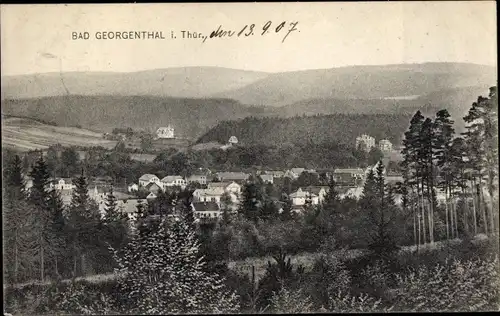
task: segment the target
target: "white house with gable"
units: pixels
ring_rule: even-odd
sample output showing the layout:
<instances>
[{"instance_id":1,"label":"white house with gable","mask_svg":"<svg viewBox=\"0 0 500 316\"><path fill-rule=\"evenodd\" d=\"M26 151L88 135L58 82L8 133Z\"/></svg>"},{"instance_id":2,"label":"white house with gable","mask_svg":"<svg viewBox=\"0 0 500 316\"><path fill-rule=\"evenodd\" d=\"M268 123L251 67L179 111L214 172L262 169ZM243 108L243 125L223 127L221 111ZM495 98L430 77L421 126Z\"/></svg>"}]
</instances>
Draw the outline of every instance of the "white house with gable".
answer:
<instances>
[{"instance_id":1,"label":"white house with gable","mask_svg":"<svg viewBox=\"0 0 500 316\"><path fill-rule=\"evenodd\" d=\"M171 176L167 176L162 179L161 180L162 186L163 188L167 187L171 187L176 186L181 187L181 189L184 189L186 187L187 183L187 182L182 176L178 175L173 175Z\"/></svg>"},{"instance_id":2,"label":"white house with gable","mask_svg":"<svg viewBox=\"0 0 500 316\"><path fill-rule=\"evenodd\" d=\"M148 185L150 183L155 183L159 185L160 184L160 180L159 179L156 175L152 174L143 174L139 179L139 186L144 187Z\"/></svg>"},{"instance_id":3,"label":"white house with gable","mask_svg":"<svg viewBox=\"0 0 500 316\"><path fill-rule=\"evenodd\" d=\"M170 125L166 126L168 127L160 127L156 132L157 137L161 139L171 139L175 138L174 135L174 128Z\"/></svg>"}]
</instances>

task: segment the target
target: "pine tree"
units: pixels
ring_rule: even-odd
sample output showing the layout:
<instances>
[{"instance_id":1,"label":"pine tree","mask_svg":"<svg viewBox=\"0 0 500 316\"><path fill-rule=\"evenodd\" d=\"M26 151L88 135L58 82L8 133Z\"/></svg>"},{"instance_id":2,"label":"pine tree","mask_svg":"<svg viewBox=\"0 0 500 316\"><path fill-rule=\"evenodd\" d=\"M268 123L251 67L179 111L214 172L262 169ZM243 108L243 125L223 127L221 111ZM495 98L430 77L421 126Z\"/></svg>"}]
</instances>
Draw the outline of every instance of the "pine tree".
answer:
<instances>
[{"instance_id":1,"label":"pine tree","mask_svg":"<svg viewBox=\"0 0 500 316\"><path fill-rule=\"evenodd\" d=\"M78 272L78 259L80 259L80 266L83 273L85 272L85 255L90 251L95 250L97 241L100 239L96 237L103 233L101 225L101 217L96 204L91 202L88 192L88 185L82 169L81 175L73 180L75 187L73 190L68 219L67 232L69 236L69 242L72 248L73 254L73 277L76 277Z\"/></svg>"},{"instance_id":2,"label":"pine tree","mask_svg":"<svg viewBox=\"0 0 500 316\"><path fill-rule=\"evenodd\" d=\"M53 238L51 223L52 219L49 206L49 193L47 188L49 184L49 175L47 170L47 166L43 158L42 153L30 173L30 175L33 179L33 185L30 190L29 199L30 203L35 207L34 209L36 213L37 221L35 226L33 227L37 234L38 238L38 251L40 270L40 278L43 283L45 277L45 265L47 257L51 253L49 249L52 243L52 236Z\"/></svg>"},{"instance_id":3,"label":"pine tree","mask_svg":"<svg viewBox=\"0 0 500 316\"><path fill-rule=\"evenodd\" d=\"M260 198L258 188L255 183L250 182L244 185L242 192L242 197L239 208L238 212L243 215L247 219L253 221L256 223L258 219L260 212L260 206L259 208Z\"/></svg>"},{"instance_id":4,"label":"pine tree","mask_svg":"<svg viewBox=\"0 0 500 316\"><path fill-rule=\"evenodd\" d=\"M113 250L114 258L118 264L118 279L123 293L132 306L131 311L142 314L187 313L210 313L235 312L239 308L236 295L226 290L222 278L215 274L210 274L204 271L204 262L199 256L200 245L196 236L196 232L192 230L189 223L183 219L177 220L169 220L163 217L155 229L146 234L136 234L130 242L120 251Z\"/></svg>"},{"instance_id":5,"label":"pine tree","mask_svg":"<svg viewBox=\"0 0 500 316\"><path fill-rule=\"evenodd\" d=\"M495 193L499 189L495 186L498 175L498 131L497 114L498 110L497 91L497 87L492 87L490 90L489 98L479 97L476 103L475 101L464 119L467 124L467 130L464 134L469 147L469 155L471 167L475 171L473 176L477 179L478 184L480 188L478 195L478 204L484 224L484 231L488 235L488 220L490 225L489 230L492 232L497 231L498 213L498 207L494 205ZM483 194L482 195L483 180L486 180L486 184L491 201L489 209L489 219L487 219Z\"/></svg>"},{"instance_id":6,"label":"pine tree","mask_svg":"<svg viewBox=\"0 0 500 316\"><path fill-rule=\"evenodd\" d=\"M434 210L435 208L433 196L434 192L434 160L433 145L435 137L434 132L434 122L430 118L426 118L422 125L420 136L421 149L419 157L422 163L423 176L423 186L426 190L425 194L427 198L427 205L429 206L428 215L428 219L429 239L431 243L434 243Z\"/></svg>"},{"instance_id":7,"label":"pine tree","mask_svg":"<svg viewBox=\"0 0 500 316\"><path fill-rule=\"evenodd\" d=\"M122 217L120 213L119 214L117 199L113 194L113 190L112 187L106 196L105 205L105 213L106 213L105 217L106 221L111 222L120 220Z\"/></svg>"},{"instance_id":8,"label":"pine tree","mask_svg":"<svg viewBox=\"0 0 500 316\"><path fill-rule=\"evenodd\" d=\"M51 242L50 246L54 262L55 275L58 276L59 274L58 261L59 257L63 254L66 248L65 237L65 220L63 212L64 212L64 205L61 197L59 193L56 189L50 190L48 205L51 217L50 229L51 231Z\"/></svg>"},{"instance_id":9,"label":"pine tree","mask_svg":"<svg viewBox=\"0 0 500 316\"><path fill-rule=\"evenodd\" d=\"M31 277L30 272L36 259L40 243L39 240L39 234L36 229L38 220L36 214L35 207L24 200L14 199L13 196L5 193L7 188L3 187L4 197L2 202L3 214L3 228L4 250L4 264L7 281L16 283Z\"/></svg>"},{"instance_id":10,"label":"pine tree","mask_svg":"<svg viewBox=\"0 0 500 316\"><path fill-rule=\"evenodd\" d=\"M18 155L15 155L13 160L8 163L5 171L6 175L6 180L7 194L10 194L12 199L16 199L18 200L27 198L26 186L23 175L22 161Z\"/></svg>"},{"instance_id":11,"label":"pine tree","mask_svg":"<svg viewBox=\"0 0 500 316\"><path fill-rule=\"evenodd\" d=\"M47 188L49 184L49 175L46 164L42 156L40 156L32 170L31 169L30 175L33 179L33 185L30 191L29 200L32 204L38 206L43 210L47 209L48 196L48 192Z\"/></svg>"},{"instance_id":12,"label":"pine tree","mask_svg":"<svg viewBox=\"0 0 500 316\"><path fill-rule=\"evenodd\" d=\"M425 212L423 192L423 177L424 165L421 158L423 149L421 137L422 126L425 118L418 110L411 119L409 128L407 132L405 132L405 138L403 141L403 148L402 152L403 158L402 166L403 172L406 178L405 181L412 191L417 193L416 196L416 200L417 212L420 212L417 217L418 219L417 223L419 228L418 239L420 244L420 237L423 237L421 242L425 243L426 230L425 219Z\"/></svg>"},{"instance_id":13,"label":"pine tree","mask_svg":"<svg viewBox=\"0 0 500 316\"><path fill-rule=\"evenodd\" d=\"M449 238L449 229L450 225L449 216L449 211L454 208L452 206L450 210L450 203L455 204L452 195L455 189L453 181L453 176L451 172L452 168L452 150L454 130L453 123L447 110L441 110L436 113L436 118L434 122L434 140L433 144L435 155L436 165L439 169L439 174L440 178L437 184L444 190L446 198L445 205L445 213L447 238ZM452 215L456 218L457 213ZM453 230L451 235L454 235Z\"/></svg>"},{"instance_id":14,"label":"pine tree","mask_svg":"<svg viewBox=\"0 0 500 316\"><path fill-rule=\"evenodd\" d=\"M366 180L364 189L363 196L360 202L367 216L368 223L367 227L370 231L372 240L369 246L376 255L384 257L391 255L394 251L398 249L393 236L395 228L395 219L397 215L397 211L395 206L393 192L391 188L389 188L385 182L384 167L382 161L379 161L376 167L376 173L370 170Z\"/></svg>"}]
</instances>

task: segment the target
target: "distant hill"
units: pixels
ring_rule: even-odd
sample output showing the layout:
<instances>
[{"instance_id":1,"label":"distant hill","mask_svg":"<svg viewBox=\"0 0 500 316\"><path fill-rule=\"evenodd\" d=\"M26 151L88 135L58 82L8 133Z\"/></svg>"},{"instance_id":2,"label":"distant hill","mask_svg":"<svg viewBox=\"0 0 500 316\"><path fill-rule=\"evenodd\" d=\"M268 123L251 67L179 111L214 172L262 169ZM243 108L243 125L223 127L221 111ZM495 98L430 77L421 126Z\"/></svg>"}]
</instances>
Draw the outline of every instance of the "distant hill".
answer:
<instances>
[{"instance_id":1,"label":"distant hill","mask_svg":"<svg viewBox=\"0 0 500 316\"><path fill-rule=\"evenodd\" d=\"M111 148L115 146L117 142L103 139L103 135L94 131L73 127L65 127L49 125L38 121L25 118L11 117L2 117L2 147L4 147L20 151L25 151L37 149L45 149L58 143L64 146L101 146Z\"/></svg>"},{"instance_id":2,"label":"distant hill","mask_svg":"<svg viewBox=\"0 0 500 316\"><path fill-rule=\"evenodd\" d=\"M396 114L392 115L384 114L331 114L333 115L295 117L291 118L277 118L265 117L261 118L249 117L241 120L221 122L198 139L197 144L213 142L225 143L230 136L235 135L241 145L267 145L276 146L294 144L319 143L333 142L354 147L356 137L364 133L370 134L378 140L386 138L395 144L399 144L404 133L408 127L412 115Z\"/></svg>"},{"instance_id":3,"label":"distant hill","mask_svg":"<svg viewBox=\"0 0 500 316\"><path fill-rule=\"evenodd\" d=\"M300 115L312 115L321 114L323 115L334 114L413 114L420 109L426 116L434 116L437 111L444 108L448 109L456 123L456 128L460 130L464 126L462 118L467 112L473 103L480 95L484 96L488 96L488 85L482 86L474 86L444 89L432 92L424 95L405 98L383 99L384 98L370 100L364 99L330 99L332 98L302 100L292 104L281 107L277 107L274 112L280 116L289 117Z\"/></svg>"},{"instance_id":4,"label":"distant hill","mask_svg":"<svg viewBox=\"0 0 500 316\"><path fill-rule=\"evenodd\" d=\"M370 100L386 98L400 98L425 95L439 90L473 86L490 86L496 84L496 68L489 66L459 63L426 63L422 64L407 64L376 66L355 66L336 68L288 72L273 74L240 88L216 94L213 96L234 99L244 104L248 104L268 106L283 106L310 99L337 99L344 100L359 99Z\"/></svg>"},{"instance_id":5,"label":"distant hill","mask_svg":"<svg viewBox=\"0 0 500 316\"><path fill-rule=\"evenodd\" d=\"M267 73L215 67L181 67L125 73L83 72L46 73L15 76L2 76L1 87L1 95L2 99L32 98L71 95L80 95L95 96L99 95L126 96L142 95L147 96L164 96L190 98L198 98L240 88L266 77Z\"/></svg>"},{"instance_id":6,"label":"distant hill","mask_svg":"<svg viewBox=\"0 0 500 316\"><path fill-rule=\"evenodd\" d=\"M129 127L154 132L158 127L172 125L175 129L176 136L183 138L196 138L221 121L242 118L248 116L257 116L265 114L265 109L261 108L244 106L233 100L221 99L195 99L160 97L136 96L90 96L72 95L70 96L51 97L32 99L20 99L2 100L2 113L8 115L30 117L54 123L60 126L69 126L87 128L104 132L110 132L115 127Z\"/></svg>"}]
</instances>

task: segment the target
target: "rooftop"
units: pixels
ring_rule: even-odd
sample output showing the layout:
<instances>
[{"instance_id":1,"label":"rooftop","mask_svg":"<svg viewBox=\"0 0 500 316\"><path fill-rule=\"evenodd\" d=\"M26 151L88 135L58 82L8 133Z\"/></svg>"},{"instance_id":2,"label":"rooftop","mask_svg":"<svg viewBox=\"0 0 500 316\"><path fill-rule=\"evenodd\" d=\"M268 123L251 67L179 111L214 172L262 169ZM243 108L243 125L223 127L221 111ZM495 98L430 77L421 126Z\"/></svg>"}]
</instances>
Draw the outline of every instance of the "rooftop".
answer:
<instances>
[{"instance_id":1,"label":"rooftop","mask_svg":"<svg viewBox=\"0 0 500 316\"><path fill-rule=\"evenodd\" d=\"M218 204L214 202L193 202L193 206L196 212L206 212L213 211L211 212L219 211L220 209Z\"/></svg>"},{"instance_id":2,"label":"rooftop","mask_svg":"<svg viewBox=\"0 0 500 316\"><path fill-rule=\"evenodd\" d=\"M151 180L151 179L156 177L157 179L157 176L153 174L146 174L142 175L139 179L140 180L147 181Z\"/></svg>"},{"instance_id":3,"label":"rooftop","mask_svg":"<svg viewBox=\"0 0 500 316\"><path fill-rule=\"evenodd\" d=\"M178 175L174 175L170 176L167 176L160 180L163 182L172 182L176 180L183 179L182 176Z\"/></svg>"}]
</instances>

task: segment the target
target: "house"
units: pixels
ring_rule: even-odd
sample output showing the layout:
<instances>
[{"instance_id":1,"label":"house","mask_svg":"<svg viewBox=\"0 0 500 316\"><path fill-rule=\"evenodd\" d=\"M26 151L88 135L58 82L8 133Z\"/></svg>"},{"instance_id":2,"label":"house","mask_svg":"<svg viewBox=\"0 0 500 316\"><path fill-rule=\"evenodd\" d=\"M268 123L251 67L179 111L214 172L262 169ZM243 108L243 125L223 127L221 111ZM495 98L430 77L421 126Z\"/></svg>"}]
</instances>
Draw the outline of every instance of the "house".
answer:
<instances>
[{"instance_id":1,"label":"house","mask_svg":"<svg viewBox=\"0 0 500 316\"><path fill-rule=\"evenodd\" d=\"M321 204L324 200L329 189L329 187L325 186L307 186L309 187L304 187L300 188L302 191L310 193L314 195L318 196L318 200Z\"/></svg>"},{"instance_id":2,"label":"house","mask_svg":"<svg viewBox=\"0 0 500 316\"><path fill-rule=\"evenodd\" d=\"M186 187L187 183L185 179L179 175L174 175L170 176L167 176L160 180L164 188L167 187L172 187L174 186L181 187L181 189L184 189Z\"/></svg>"},{"instance_id":3,"label":"house","mask_svg":"<svg viewBox=\"0 0 500 316\"><path fill-rule=\"evenodd\" d=\"M205 220L215 220L219 219L222 215L222 213L218 204L214 202L193 202L192 205L194 211L194 215L196 219Z\"/></svg>"},{"instance_id":4,"label":"house","mask_svg":"<svg viewBox=\"0 0 500 316\"><path fill-rule=\"evenodd\" d=\"M159 185L160 184L160 180L159 179L156 175L152 174L143 174L139 179L139 185L140 187L144 187L148 185L150 183L155 183Z\"/></svg>"},{"instance_id":5,"label":"house","mask_svg":"<svg viewBox=\"0 0 500 316\"><path fill-rule=\"evenodd\" d=\"M292 205L297 205L301 206L306 204L306 201L310 200L312 205L316 205L319 204L319 198L316 194L309 192L303 191L300 187L297 191L289 195L289 197L292 201Z\"/></svg>"},{"instance_id":6,"label":"house","mask_svg":"<svg viewBox=\"0 0 500 316\"><path fill-rule=\"evenodd\" d=\"M388 140L387 139L383 139L379 141L379 146L378 144L379 149L383 152L391 152L393 148L393 147L392 143Z\"/></svg>"},{"instance_id":7,"label":"house","mask_svg":"<svg viewBox=\"0 0 500 316\"><path fill-rule=\"evenodd\" d=\"M366 134L362 134L362 135L357 137L356 140L356 148L359 148L367 152L371 150L371 148L375 147L375 138L372 137Z\"/></svg>"},{"instance_id":8,"label":"house","mask_svg":"<svg viewBox=\"0 0 500 316\"><path fill-rule=\"evenodd\" d=\"M237 140L236 136L231 136L228 141L228 143L232 145L236 145L238 142L238 138Z\"/></svg>"},{"instance_id":9,"label":"house","mask_svg":"<svg viewBox=\"0 0 500 316\"><path fill-rule=\"evenodd\" d=\"M228 181L243 182L247 181L250 175L245 173L239 172L218 172L217 174L216 172L216 177L222 182Z\"/></svg>"},{"instance_id":10,"label":"house","mask_svg":"<svg viewBox=\"0 0 500 316\"><path fill-rule=\"evenodd\" d=\"M150 192L155 194L156 195L161 191L163 190L161 186L156 183L149 183L149 184L145 186L145 189Z\"/></svg>"},{"instance_id":11,"label":"house","mask_svg":"<svg viewBox=\"0 0 500 316\"><path fill-rule=\"evenodd\" d=\"M279 171L280 170L276 171L264 171L264 174L268 175L272 175L274 179L275 178L283 178L285 176L285 172L283 171Z\"/></svg>"},{"instance_id":12,"label":"house","mask_svg":"<svg viewBox=\"0 0 500 316\"><path fill-rule=\"evenodd\" d=\"M23 177L24 179L26 192L27 191L29 192L31 188L33 185L33 178L29 176L25 175Z\"/></svg>"},{"instance_id":13,"label":"house","mask_svg":"<svg viewBox=\"0 0 500 316\"><path fill-rule=\"evenodd\" d=\"M220 203L225 190L221 188L210 188L206 189L196 189L193 193L193 197L195 201L200 202L213 202Z\"/></svg>"},{"instance_id":14,"label":"house","mask_svg":"<svg viewBox=\"0 0 500 316\"><path fill-rule=\"evenodd\" d=\"M264 183L268 183L273 184L274 180L273 182L274 178L273 175L265 174L261 174L260 177Z\"/></svg>"},{"instance_id":15,"label":"house","mask_svg":"<svg viewBox=\"0 0 500 316\"><path fill-rule=\"evenodd\" d=\"M174 129L172 126L168 125L167 127L162 127L158 128L156 132L157 138L162 139L173 139L174 137Z\"/></svg>"},{"instance_id":16,"label":"house","mask_svg":"<svg viewBox=\"0 0 500 316\"><path fill-rule=\"evenodd\" d=\"M187 178L187 183L193 183L197 182L202 185L206 185L207 183L207 177L206 175L202 175L194 174L196 175L191 175L191 176Z\"/></svg>"},{"instance_id":17,"label":"house","mask_svg":"<svg viewBox=\"0 0 500 316\"><path fill-rule=\"evenodd\" d=\"M212 182L208 184L208 189L221 189L225 192L227 192L232 193L236 195L240 195L241 193L241 185L233 181L229 182Z\"/></svg>"},{"instance_id":18,"label":"house","mask_svg":"<svg viewBox=\"0 0 500 316\"><path fill-rule=\"evenodd\" d=\"M137 192L139 189L139 185L134 183L134 184L129 185L128 188L128 192Z\"/></svg>"},{"instance_id":19,"label":"house","mask_svg":"<svg viewBox=\"0 0 500 316\"><path fill-rule=\"evenodd\" d=\"M59 178L61 179L56 179L52 182L50 183L50 187L51 189L54 188L57 190L61 191L66 190L73 190L76 186L72 183L72 179L68 178Z\"/></svg>"}]
</instances>

